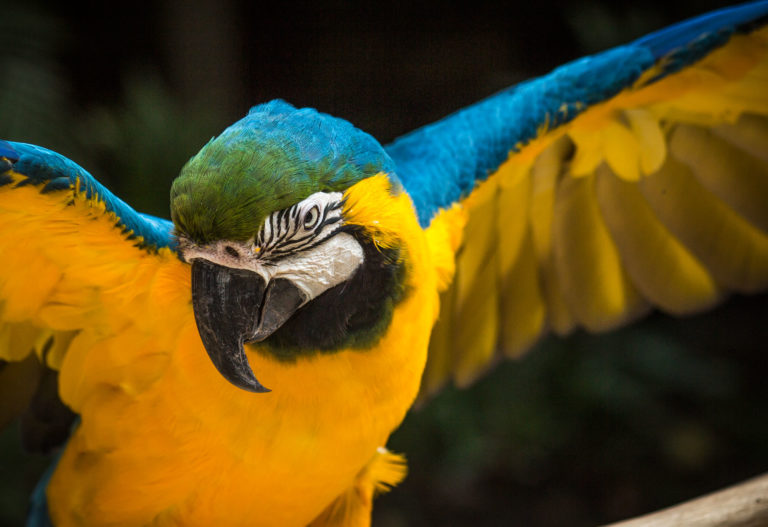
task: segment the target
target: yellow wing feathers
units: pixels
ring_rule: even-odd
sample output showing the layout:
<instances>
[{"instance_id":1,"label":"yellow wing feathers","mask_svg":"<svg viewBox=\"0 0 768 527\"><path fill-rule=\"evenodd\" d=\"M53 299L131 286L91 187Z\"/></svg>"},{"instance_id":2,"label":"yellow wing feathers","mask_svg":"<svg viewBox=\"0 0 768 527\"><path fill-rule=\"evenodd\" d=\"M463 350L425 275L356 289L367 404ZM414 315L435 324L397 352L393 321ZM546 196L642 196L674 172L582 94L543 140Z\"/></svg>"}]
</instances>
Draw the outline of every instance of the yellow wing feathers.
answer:
<instances>
[{"instance_id":1,"label":"yellow wing feathers","mask_svg":"<svg viewBox=\"0 0 768 527\"><path fill-rule=\"evenodd\" d=\"M451 374L460 385L472 381L499 353L514 357L528 348L547 330L563 335L578 327L600 332L626 324L655 308L674 315L691 314L711 307L731 292L751 293L768 289L768 34L767 28L748 35L737 35L726 45L687 69L651 83L656 71L649 71L633 86L612 99L590 108L566 125L546 132L516 153L461 203L467 222L461 247L457 250L455 284L445 294L424 380L424 392L436 389Z\"/></svg>"},{"instance_id":2,"label":"yellow wing feathers","mask_svg":"<svg viewBox=\"0 0 768 527\"><path fill-rule=\"evenodd\" d=\"M137 247L116 224L117 218L98 201L89 199L75 190L43 193L33 185L17 186L9 184L0 187L0 213L4 234L0 239L0 253L3 257L0 279L0 353L3 360L18 361L34 350L41 356L44 348L48 365L59 370L65 361L82 361L78 368L64 368L60 379L62 399L76 411L91 387L106 383L124 390L141 390L157 372L151 368L130 368L130 376L120 373L127 363L142 360L143 354L173 349L167 340L175 338L173 331L149 331L154 327L189 317L179 311L188 310L188 272L170 249L162 249L153 253ZM150 337L151 345L138 345ZM87 353L98 345L99 353ZM21 181L21 176L9 174Z\"/></svg>"}]
</instances>

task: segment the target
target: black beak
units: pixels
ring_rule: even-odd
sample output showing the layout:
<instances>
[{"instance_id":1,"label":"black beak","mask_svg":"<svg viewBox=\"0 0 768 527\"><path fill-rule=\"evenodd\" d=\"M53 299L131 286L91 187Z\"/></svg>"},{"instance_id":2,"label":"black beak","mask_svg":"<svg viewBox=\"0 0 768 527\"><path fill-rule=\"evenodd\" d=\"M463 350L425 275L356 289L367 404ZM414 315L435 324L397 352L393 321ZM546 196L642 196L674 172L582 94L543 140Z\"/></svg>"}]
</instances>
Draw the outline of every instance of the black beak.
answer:
<instances>
[{"instance_id":1,"label":"black beak","mask_svg":"<svg viewBox=\"0 0 768 527\"><path fill-rule=\"evenodd\" d=\"M270 392L255 377L244 351L244 343L264 340L288 320L305 301L305 295L288 280L278 278L266 284L262 277L251 271L221 266L205 260L193 260L192 265L192 299L195 318L200 336L206 350L217 369L229 382L245 390L259 393Z\"/></svg>"}]
</instances>

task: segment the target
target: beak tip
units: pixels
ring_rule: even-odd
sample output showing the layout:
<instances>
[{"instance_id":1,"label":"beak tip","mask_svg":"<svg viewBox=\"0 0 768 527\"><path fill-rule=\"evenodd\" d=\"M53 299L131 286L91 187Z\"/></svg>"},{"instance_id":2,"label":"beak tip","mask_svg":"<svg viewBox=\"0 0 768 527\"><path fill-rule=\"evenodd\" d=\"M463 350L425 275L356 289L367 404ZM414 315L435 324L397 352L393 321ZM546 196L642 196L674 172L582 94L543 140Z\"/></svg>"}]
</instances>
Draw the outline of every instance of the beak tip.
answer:
<instances>
[{"instance_id":1,"label":"beak tip","mask_svg":"<svg viewBox=\"0 0 768 527\"><path fill-rule=\"evenodd\" d=\"M240 346L240 353L244 362L238 367L232 368L230 364L221 362L218 357L210 356L219 372L228 382L236 387L252 393L266 393L272 391L260 383L253 373L247 362L244 352Z\"/></svg>"},{"instance_id":2,"label":"beak tip","mask_svg":"<svg viewBox=\"0 0 768 527\"><path fill-rule=\"evenodd\" d=\"M267 388L259 383L257 382L255 383L249 384L245 386L239 385L243 389L255 393L268 393L272 391L271 389Z\"/></svg>"},{"instance_id":3,"label":"beak tip","mask_svg":"<svg viewBox=\"0 0 768 527\"><path fill-rule=\"evenodd\" d=\"M256 393L266 393L272 391L262 385L256 377L247 359L243 345L236 346L237 351L233 356L237 359L232 361L232 357L227 354L208 354L216 367L225 379L235 386L249 392ZM229 360L225 359L229 356Z\"/></svg>"}]
</instances>

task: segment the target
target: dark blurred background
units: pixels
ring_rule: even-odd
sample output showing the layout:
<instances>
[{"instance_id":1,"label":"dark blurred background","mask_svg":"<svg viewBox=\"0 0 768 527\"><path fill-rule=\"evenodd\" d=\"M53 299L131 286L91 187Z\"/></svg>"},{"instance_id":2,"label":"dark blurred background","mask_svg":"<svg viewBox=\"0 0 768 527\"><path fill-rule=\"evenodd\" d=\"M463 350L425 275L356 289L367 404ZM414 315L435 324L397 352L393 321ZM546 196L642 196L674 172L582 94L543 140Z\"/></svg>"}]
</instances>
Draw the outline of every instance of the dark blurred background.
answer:
<instances>
[{"instance_id":1,"label":"dark blurred background","mask_svg":"<svg viewBox=\"0 0 768 527\"><path fill-rule=\"evenodd\" d=\"M595 1L426 2L373 4L361 2L275 2L269 6L238 0L126 2L0 1L0 137L44 145L73 158L137 209L167 217L169 184L181 166L199 147L255 104L278 97L345 118L384 142L521 80L544 73L565 61L612 46L725 3L704 0L623 2ZM448 389L424 408L411 412L389 443L392 450L408 453L410 474L404 484L375 502L374 526L465 525L581 526L617 520L678 502L768 470L768 400L765 395L768 300L735 298L715 312L682 321L656 315L631 328L600 337L578 334L564 340L547 339L521 360L504 364L467 391ZM21 525L30 490L49 460L41 456L21 454L16 427L0 435L0 525Z\"/></svg>"}]
</instances>

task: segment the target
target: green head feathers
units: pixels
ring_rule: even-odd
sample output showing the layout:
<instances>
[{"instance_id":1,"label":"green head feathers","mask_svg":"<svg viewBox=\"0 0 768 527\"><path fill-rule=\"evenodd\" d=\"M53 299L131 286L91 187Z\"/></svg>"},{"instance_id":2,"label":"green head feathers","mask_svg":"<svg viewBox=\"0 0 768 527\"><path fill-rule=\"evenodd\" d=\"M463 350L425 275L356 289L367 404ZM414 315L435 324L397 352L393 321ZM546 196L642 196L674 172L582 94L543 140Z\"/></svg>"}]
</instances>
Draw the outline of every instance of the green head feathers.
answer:
<instances>
[{"instance_id":1,"label":"green head feathers","mask_svg":"<svg viewBox=\"0 0 768 527\"><path fill-rule=\"evenodd\" d=\"M298 110L283 101L276 100L253 108L246 117L228 128L202 148L200 152L187 162L171 188L171 216L178 232L201 244L224 239L244 242L254 236L264 220L271 212L288 207L316 192L341 192L364 178L383 172L394 178L393 162L375 139L343 120L309 109Z\"/></svg>"}]
</instances>

